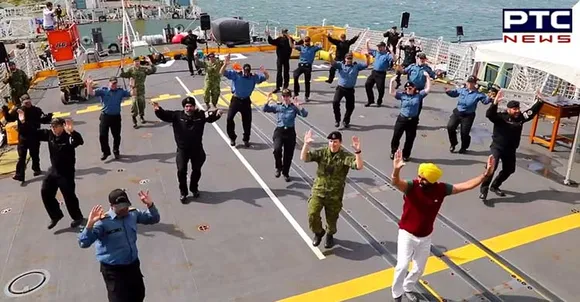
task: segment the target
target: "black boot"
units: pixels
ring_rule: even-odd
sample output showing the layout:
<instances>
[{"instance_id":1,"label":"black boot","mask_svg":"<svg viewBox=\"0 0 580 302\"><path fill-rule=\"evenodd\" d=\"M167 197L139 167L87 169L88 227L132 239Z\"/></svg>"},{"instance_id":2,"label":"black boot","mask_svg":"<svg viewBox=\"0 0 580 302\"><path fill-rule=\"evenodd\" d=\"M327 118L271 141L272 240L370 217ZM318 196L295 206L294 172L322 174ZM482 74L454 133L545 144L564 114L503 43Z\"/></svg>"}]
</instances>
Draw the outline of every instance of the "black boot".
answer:
<instances>
[{"instance_id":1,"label":"black boot","mask_svg":"<svg viewBox=\"0 0 580 302\"><path fill-rule=\"evenodd\" d=\"M326 237L325 246L325 248L332 248L334 245L334 240L333 235L328 234Z\"/></svg>"},{"instance_id":2,"label":"black boot","mask_svg":"<svg viewBox=\"0 0 580 302\"><path fill-rule=\"evenodd\" d=\"M317 234L314 235L312 245L316 247L317 246L320 244L323 237L326 233L324 230L321 233Z\"/></svg>"}]
</instances>

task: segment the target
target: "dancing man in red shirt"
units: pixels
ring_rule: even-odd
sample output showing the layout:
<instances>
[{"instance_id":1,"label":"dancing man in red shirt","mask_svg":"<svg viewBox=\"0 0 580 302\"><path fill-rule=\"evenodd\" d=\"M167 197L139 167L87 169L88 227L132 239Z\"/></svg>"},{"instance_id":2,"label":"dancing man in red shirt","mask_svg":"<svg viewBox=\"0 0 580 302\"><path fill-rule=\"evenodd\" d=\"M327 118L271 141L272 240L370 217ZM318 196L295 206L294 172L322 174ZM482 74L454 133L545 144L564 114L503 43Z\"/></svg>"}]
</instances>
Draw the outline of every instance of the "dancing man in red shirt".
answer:
<instances>
[{"instance_id":1,"label":"dancing man in red shirt","mask_svg":"<svg viewBox=\"0 0 580 302\"><path fill-rule=\"evenodd\" d=\"M404 293L409 301L419 301L411 290L423 273L430 253L431 237L436 217L446 196L463 192L476 188L483 182L486 177L492 175L494 166L494 156L489 156L485 170L480 176L458 184L452 184L437 182L444 172L433 163L423 163L419 166L417 179L411 180L402 180L399 175L400 171L405 164L402 157L402 150L397 150L393 162L392 184L398 189L404 193L403 213L399 225L397 248L397 261L392 288L392 295L395 301L401 301ZM406 275L411 260L413 264L411 272Z\"/></svg>"}]
</instances>

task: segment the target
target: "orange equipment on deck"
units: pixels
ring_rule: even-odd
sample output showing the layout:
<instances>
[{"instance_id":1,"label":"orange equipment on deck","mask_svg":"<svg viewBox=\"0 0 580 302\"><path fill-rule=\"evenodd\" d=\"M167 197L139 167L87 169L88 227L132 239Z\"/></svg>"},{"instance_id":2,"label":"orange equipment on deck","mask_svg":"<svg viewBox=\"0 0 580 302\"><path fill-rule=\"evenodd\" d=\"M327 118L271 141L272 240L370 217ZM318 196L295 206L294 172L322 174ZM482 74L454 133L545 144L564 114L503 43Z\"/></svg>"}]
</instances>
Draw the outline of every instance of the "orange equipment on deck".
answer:
<instances>
[{"instance_id":1,"label":"orange equipment on deck","mask_svg":"<svg viewBox=\"0 0 580 302\"><path fill-rule=\"evenodd\" d=\"M72 60L74 59L74 54L79 46L79 36L78 29L76 24L72 23L73 24L67 24L64 29L58 29L46 32L50 49L53 59L57 62Z\"/></svg>"}]
</instances>

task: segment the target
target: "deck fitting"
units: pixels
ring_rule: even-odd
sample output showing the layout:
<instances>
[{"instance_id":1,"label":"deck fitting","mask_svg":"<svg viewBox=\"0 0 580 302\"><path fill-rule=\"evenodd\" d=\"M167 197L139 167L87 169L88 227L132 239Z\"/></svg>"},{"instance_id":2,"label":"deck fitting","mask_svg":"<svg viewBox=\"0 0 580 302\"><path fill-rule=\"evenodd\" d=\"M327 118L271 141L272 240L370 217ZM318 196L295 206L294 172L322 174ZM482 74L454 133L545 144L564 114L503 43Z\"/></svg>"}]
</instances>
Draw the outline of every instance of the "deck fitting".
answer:
<instances>
[{"instance_id":1,"label":"deck fitting","mask_svg":"<svg viewBox=\"0 0 580 302\"><path fill-rule=\"evenodd\" d=\"M7 283L4 289L5 295L9 297L21 297L33 293L37 291L46 285L47 281L50 279L50 275L48 271L41 269L36 269L21 274L17 276Z\"/></svg>"},{"instance_id":2,"label":"deck fitting","mask_svg":"<svg viewBox=\"0 0 580 302\"><path fill-rule=\"evenodd\" d=\"M10 212L11 212L12 209L10 208L4 208L6 209L2 209L0 212L0 214L6 214Z\"/></svg>"}]
</instances>

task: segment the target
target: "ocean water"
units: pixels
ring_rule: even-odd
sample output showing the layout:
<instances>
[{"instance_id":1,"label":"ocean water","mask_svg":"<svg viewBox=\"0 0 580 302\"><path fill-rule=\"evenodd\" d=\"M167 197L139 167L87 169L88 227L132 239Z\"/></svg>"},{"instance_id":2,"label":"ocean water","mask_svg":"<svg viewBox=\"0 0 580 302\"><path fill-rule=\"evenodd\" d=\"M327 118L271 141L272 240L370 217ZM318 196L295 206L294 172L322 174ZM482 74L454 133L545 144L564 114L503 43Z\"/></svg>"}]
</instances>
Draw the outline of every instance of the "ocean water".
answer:
<instances>
[{"instance_id":1,"label":"ocean water","mask_svg":"<svg viewBox=\"0 0 580 302\"><path fill-rule=\"evenodd\" d=\"M197 4L213 18L240 16L247 20L263 23L267 21L275 26L288 28L292 30L296 25L321 25L324 18L327 25L343 26L347 24L351 27L364 28L370 28L376 30L386 30L393 26L400 26L401 14L406 11L410 13L409 27L405 32L414 32L418 36L437 38L442 36L447 40L455 40L456 26L463 26L464 34L463 40L469 40L501 38L502 26L502 8L571 8L579 0L492 0L482 1L466 0L462 1L428 0L402 0L396 1L382 0L327 0L323 1L299 0L281 2L270 0L197 0Z\"/></svg>"}]
</instances>

